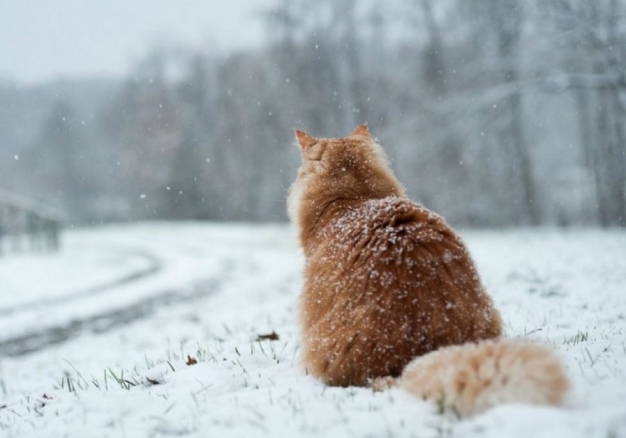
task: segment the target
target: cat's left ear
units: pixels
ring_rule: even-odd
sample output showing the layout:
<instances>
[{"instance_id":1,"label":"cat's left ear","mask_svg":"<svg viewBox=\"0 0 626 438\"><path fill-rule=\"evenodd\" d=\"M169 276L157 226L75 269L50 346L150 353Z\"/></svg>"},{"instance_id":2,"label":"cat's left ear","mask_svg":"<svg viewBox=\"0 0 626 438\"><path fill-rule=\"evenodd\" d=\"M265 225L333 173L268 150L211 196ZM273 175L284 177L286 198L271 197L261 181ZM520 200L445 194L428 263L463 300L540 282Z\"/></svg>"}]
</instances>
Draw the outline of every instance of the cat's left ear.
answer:
<instances>
[{"instance_id":1,"label":"cat's left ear","mask_svg":"<svg viewBox=\"0 0 626 438\"><path fill-rule=\"evenodd\" d=\"M351 136L356 136L364 138L368 140L371 140L371 135L370 133L366 122L362 124L355 128L351 134Z\"/></svg>"},{"instance_id":2,"label":"cat's left ear","mask_svg":"<svg viewBox=\"0 0 626 438\"><path fill-rule=\"evenodd\" d=\"M296 137L298 142L300 146L303 151L309 148L319 141L305 132L299 130L295 130Z\"/></svg>"}]
</instances>

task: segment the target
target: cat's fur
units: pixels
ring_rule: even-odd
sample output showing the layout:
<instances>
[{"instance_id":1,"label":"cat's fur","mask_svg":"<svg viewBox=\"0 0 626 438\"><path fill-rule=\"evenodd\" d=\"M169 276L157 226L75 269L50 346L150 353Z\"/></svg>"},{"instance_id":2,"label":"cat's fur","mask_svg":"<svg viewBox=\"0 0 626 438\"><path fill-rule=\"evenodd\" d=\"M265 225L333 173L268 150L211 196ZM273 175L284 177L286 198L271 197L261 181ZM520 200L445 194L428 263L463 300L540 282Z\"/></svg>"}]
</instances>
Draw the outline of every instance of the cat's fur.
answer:
<instances>
[{"instance_id":1,"label":"cat's fur","mask_svg":"<svg viewBox=\"0 0 626 438\"><path fill-rule=\"evenodd\" d=\"M390 168L382 148L373 140L366 125L361 125L347 138L317 139L301 131L295 132L302 152L302 165L288 197L289 216L299 229L301 245L306 259L305 282L300 305L300 324L303 350L302 360L307 372L333 386L367 385L376 379L402 377L392 381L419 396L431 398L464 414L471 414L503 401L559 403L568 386L560 362L551 351L539 346L500 341L480 342L497 339L502 335L502 319L483 287L473 262L464 244L444 219L409 199Z\"/></svg>"}]
</instances>

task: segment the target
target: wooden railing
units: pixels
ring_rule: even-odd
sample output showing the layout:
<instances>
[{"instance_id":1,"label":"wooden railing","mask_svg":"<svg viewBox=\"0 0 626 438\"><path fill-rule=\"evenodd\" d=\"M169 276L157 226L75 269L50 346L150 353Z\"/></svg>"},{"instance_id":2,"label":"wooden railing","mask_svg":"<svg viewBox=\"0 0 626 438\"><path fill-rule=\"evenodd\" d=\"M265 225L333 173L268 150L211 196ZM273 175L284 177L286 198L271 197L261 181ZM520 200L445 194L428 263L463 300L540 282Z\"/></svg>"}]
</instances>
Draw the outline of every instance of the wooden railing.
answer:
<instances>
[{"instance_id":1,"label":"wooden railing","mask_svg":"<svg viewBox=\"0 0 626 438\"><path fill-rule=\"evenodd\" d=\"M55 214L51 209L38 202L4 191L0 191L0 257L11 252L19 252L36 251L45 252L58 251L60 247L60 236L62 225L59 215Z\"/></svg>"}]
</instances>

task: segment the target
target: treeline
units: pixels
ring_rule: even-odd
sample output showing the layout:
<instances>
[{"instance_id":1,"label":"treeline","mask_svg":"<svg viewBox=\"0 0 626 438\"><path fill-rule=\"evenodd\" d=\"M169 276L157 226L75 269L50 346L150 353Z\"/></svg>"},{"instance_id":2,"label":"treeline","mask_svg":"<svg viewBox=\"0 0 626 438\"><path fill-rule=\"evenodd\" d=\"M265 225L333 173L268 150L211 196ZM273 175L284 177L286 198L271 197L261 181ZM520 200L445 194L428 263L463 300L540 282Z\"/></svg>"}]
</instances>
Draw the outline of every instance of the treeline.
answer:
<instances>
[{"instance_id":1,"label":"treeline","mask_svg":"<svg viewBox=\"0 0 626 438\"><path fill-rule=\"evenodd\" d=\"M584 225L626 226L626 2L622 0L535 0L451 0L400 2L345 0L284 0L258 18L267 22L268 42L264 48L222 55L208 48L199 53L183 46L158 47L137 64L131 77L105 96L92 113L84 114L74 99L60 94L36 128L37 135L23 146L20 160L4 160L12 189L57 200L76 221L167 219L197 219L263 221L285 220L285 195L296 173L300 155L293 141L293 128L301 128L319 137L347 135L356 125L366 120L389 154L393 165L411 195L447 217L452 223L470 226Z\"/></svg>"}]
</instances>

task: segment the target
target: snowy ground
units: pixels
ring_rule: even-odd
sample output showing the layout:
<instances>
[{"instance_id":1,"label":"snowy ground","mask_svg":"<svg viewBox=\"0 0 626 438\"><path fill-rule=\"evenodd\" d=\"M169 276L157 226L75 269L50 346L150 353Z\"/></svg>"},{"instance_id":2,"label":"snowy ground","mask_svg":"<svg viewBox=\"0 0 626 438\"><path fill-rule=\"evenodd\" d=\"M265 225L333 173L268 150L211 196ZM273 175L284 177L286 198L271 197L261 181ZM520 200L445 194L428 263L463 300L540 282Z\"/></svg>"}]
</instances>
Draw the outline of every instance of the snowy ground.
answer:
<instances>
[{"instance_id":1,"label":"snowy ground","mask_svg":"<svg viewBox=\"0 0 626 438\"><path fill-rule=\"evenodd\" d=\"M396 389L380 393L360 388L327 388L304 373L297 367L298 343L294 316L303 260L298 251L292 231L285 226L236 226L193 224L146 224L67 232L61 255L23 255L0 259L0 436L5 437L139 437L143 436L252 437L256 436L411 437L485 436L494 437L626 437L626 231L555 231L463 232L487 286L503 314L508 335L552 345L565 362L575 387L564 409L510 405L501 407L463 422ZM279 340L257 340L258 335L277 332Z\"/></svg>"}]
</instances>

